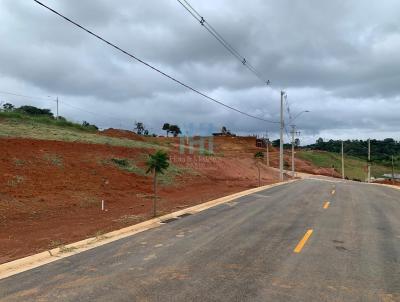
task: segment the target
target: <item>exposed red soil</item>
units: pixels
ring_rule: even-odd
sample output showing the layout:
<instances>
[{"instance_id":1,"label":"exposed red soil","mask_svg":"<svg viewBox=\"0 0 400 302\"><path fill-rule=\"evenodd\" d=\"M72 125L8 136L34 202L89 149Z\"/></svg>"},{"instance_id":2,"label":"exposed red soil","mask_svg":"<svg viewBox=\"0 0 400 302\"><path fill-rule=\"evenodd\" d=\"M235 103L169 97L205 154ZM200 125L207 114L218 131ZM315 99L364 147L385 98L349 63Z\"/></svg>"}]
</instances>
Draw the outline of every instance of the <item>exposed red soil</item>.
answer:
<instances>
[{"instance_id":1,"label":"exposed red soil","mask_svg":"<svg viewBox=\"0 0 400 302\"><path fill-rule=\"evenodd\" d=\"M134 160L139 167L144 167L145 157L151 150L80 143L23 139L0 139L0 180L3 185L0 189L0 263L6 262L58 246L137 223L150 217L152 202L152 177L139 175L122 170L111 162L111 158L124 158ZM179 167L190 168L190 173L176 177L172 185L159 187L159 215L164 214L253 187L258 186L257 171L253 157L255 152L260 151L255 145L255 137L214 137L214 152L219 156L202 156L179 153L180 138L144 138L129 131L109 129L98 133L102 135L152 142L156 141L170 147L170 161ZM296 160L297 169L304 172L332 176L329 169L317 169L303 160ZM278 171L261 163L262 175L262 185L278 181ZM279 155L276 149L270 148L270 166L278 167ZM106 211L101 211L101 200L105 200ZM285 154L285 164L290 163L290 155Z\"/></svg>"},{"instance_id":2,"label":"exposed red soil","mask_svg":"<svg viewBox=\"0 0 400 302\"><path fill-rule=\"evenodd\" d=\"M383 180L379 181L374 181L374 183L383 184L398 186L400 186L400 182L397 181L393 183L391 180Z\"/></svg>"},{"instance_id":3,"label":"exposed red soil","mask_svg":"<svg viewBox=\"0 0 400 302\"><path fill-rule=\"evenodd\" d=\"M20 139L0 139L0 180L3 185L0 190L0 264L63 244L69 243L132 224L148 218L151 211L152 178L123 171L110 162L110 158L126 158L134 160L140 164L144 165L144 156L149 150L101 145ZM232 160L232 157L203 157L178 154L178 150L171 150L171 161L180 166L190 167L198 173L177 177L174 185L160 188L159 214L162 214L210 200L219 197L257 186L257 172L251 156L244 153ZM277 178L277 172L263 166L263 184L274 182ZM101 202L104 198L107 211L101 212Z\"/></svg>"},{"instance_id":4,"label":"exposed red soil","mask_svg":"<svg viewBox=\"0 0 400 302\"><path fill-rule=\"evenodd\" d=\"M134 132L127 130L125 130L110 128L102 131L99 131L100 136L101 135L113 137L122 138L126 138L134 140L142 141L146 139L144 137L139 135Z\"/></svg>"},{"instance_id":5,"label":"exposed red soil","mask_svg":"<svg viewBox=\"0 0 400 302\"><path fill-rule=\"evenodd\" d=\"M339 173L335 170L329 168L315 167L312 163L302 160L297 160L296 158L296 170L306 173L317 175L322 175L332 177L341 178L341 174Z\"/></svg>"}]
</instances>

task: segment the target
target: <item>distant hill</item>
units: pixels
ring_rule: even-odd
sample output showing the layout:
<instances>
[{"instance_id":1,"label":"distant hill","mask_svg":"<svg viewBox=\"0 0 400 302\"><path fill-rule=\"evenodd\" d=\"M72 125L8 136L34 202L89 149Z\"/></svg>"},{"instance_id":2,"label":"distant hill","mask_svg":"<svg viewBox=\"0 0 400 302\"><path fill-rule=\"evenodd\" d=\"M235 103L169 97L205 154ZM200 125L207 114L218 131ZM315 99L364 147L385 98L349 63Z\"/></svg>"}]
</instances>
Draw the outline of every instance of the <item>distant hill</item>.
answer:
<instances>
[{"instance_id":1,"label":"distant hill","mask_svg":"<svg viewBox=\"0 0 400 302\"><path fill-rule=\"evenodd\" d=\"M316 150L301 150L296 153L296 157L310 162L314 165L318 167L327 168L332 168L341 175L341 154L339 153ZM367 177L367 160L365 159L354 156L346 155L345 156L345 174L349 179L356 180L365 181ZM378 178L382 177L384 174L391 173L391 166L386 166L382 164L377 162L373 162L371 169L371 176Z\"/></svg>"},{"instance_id":2,"label":"distant hill","mask_svg":"<svg viewBox=\"0 0 400 302\"><path fill-rule=\"evenodd\" d=\"M400 141L397 141L392 138L387 138L383 140L379 140L371 139L371 160L372 164L381 165L391 167L392 163L392 156L394 156L395 167L400 169ZM356 157L366 162L368 158L368 140L346 140L344 143L344 153L349 156ZM315 143L302 148L307 149L331 152L336 153L341 153L341 140L334 140L324 141L321 137Z\"/></svg>"}]
</instances>

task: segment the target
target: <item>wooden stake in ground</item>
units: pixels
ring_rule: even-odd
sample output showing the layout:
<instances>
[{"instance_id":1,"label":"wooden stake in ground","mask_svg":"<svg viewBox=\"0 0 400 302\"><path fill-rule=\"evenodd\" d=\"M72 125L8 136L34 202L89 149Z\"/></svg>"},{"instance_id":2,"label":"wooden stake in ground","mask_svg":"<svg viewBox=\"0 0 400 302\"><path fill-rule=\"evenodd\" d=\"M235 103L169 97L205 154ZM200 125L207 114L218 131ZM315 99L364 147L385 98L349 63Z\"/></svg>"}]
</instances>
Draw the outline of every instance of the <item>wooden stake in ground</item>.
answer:
<instances>
[{"instance_id":1,"label":"wooden stake in ground","mask_svg":"<svg viewBox=\"0 0 400 302\"><path fill-rule=\"evenodd\" d=\"M159 173L163 174L165 170L169 167L169 158L167 153L161 150L159 150L152 154L149 155L147 160L146 165L148 169L146 172L147 173L153 172L153 189L154 193L153 198L153 217L156 217L157 213L157 176Z\"/></svg>"}]
</instances>

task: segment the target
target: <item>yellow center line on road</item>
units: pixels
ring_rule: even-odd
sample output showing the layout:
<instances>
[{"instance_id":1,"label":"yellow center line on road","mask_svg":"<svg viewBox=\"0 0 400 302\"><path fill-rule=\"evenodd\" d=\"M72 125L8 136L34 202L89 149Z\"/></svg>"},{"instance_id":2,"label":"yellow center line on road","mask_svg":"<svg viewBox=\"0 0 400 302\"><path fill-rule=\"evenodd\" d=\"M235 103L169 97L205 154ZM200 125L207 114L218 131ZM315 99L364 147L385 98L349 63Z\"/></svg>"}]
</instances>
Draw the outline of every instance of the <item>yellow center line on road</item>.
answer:
<instances>
[{"instance_id":1,"label":"yellow center line on road","mask_svg":"<svg viewBox=\"0 0 400 302\"><path fill-rule=\"evenodd\" d=\"M307 241L310 237L312 235L313 231L312 229L309 229L300 241L294 250L295 253L300 253Z\"/></svg>"},{"instance_id":2,"label":"yellow center line on road","mask_svg":"<svg viewBox=\"0 0 400 302\"><path fill-rule=\"evenodd\" d=\"M324 204L323 209L327 209L329 207L330 203L331 202L326 201Z\"/></svg>"}]
</instances>

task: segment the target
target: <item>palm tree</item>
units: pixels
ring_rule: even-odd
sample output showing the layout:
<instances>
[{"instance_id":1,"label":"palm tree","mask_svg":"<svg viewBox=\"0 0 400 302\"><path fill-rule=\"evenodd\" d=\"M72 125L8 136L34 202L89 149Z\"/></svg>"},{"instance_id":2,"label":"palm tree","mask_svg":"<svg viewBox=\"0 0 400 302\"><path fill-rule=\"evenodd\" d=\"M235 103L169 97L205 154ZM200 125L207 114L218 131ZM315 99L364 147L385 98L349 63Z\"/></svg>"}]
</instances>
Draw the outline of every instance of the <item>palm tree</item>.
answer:
<instances>
[{"instance_id":1,"label":"palm tree","mask_svg":"<svg viewBox=\"0 0 400 302\"><path fill-rule=\"evenodd\" d=\"M260 151L254 154L254 157L256 161L256 165L258 170L258 178L259 186L261 186L261 178L259 162L261 162L264 158L264 153Z\"/></svg>"},{"instance_id":2,"label":"palm tree","mask_svg":"<svg viewBox=\"0 0 400 302\"><path fill-rule=\"evenodd\" d=\"M169 158L167 153L161 150L157 150L154 154L149 154L146 164L146 165L148 169L145 173L153 173L153 188L154 192L153 201L153 217L157 217L156 216L157 207L156 209L157 190L157 176L159 173L163 174L165 170L169 167Z\"/></svg>"}]
</instances>

